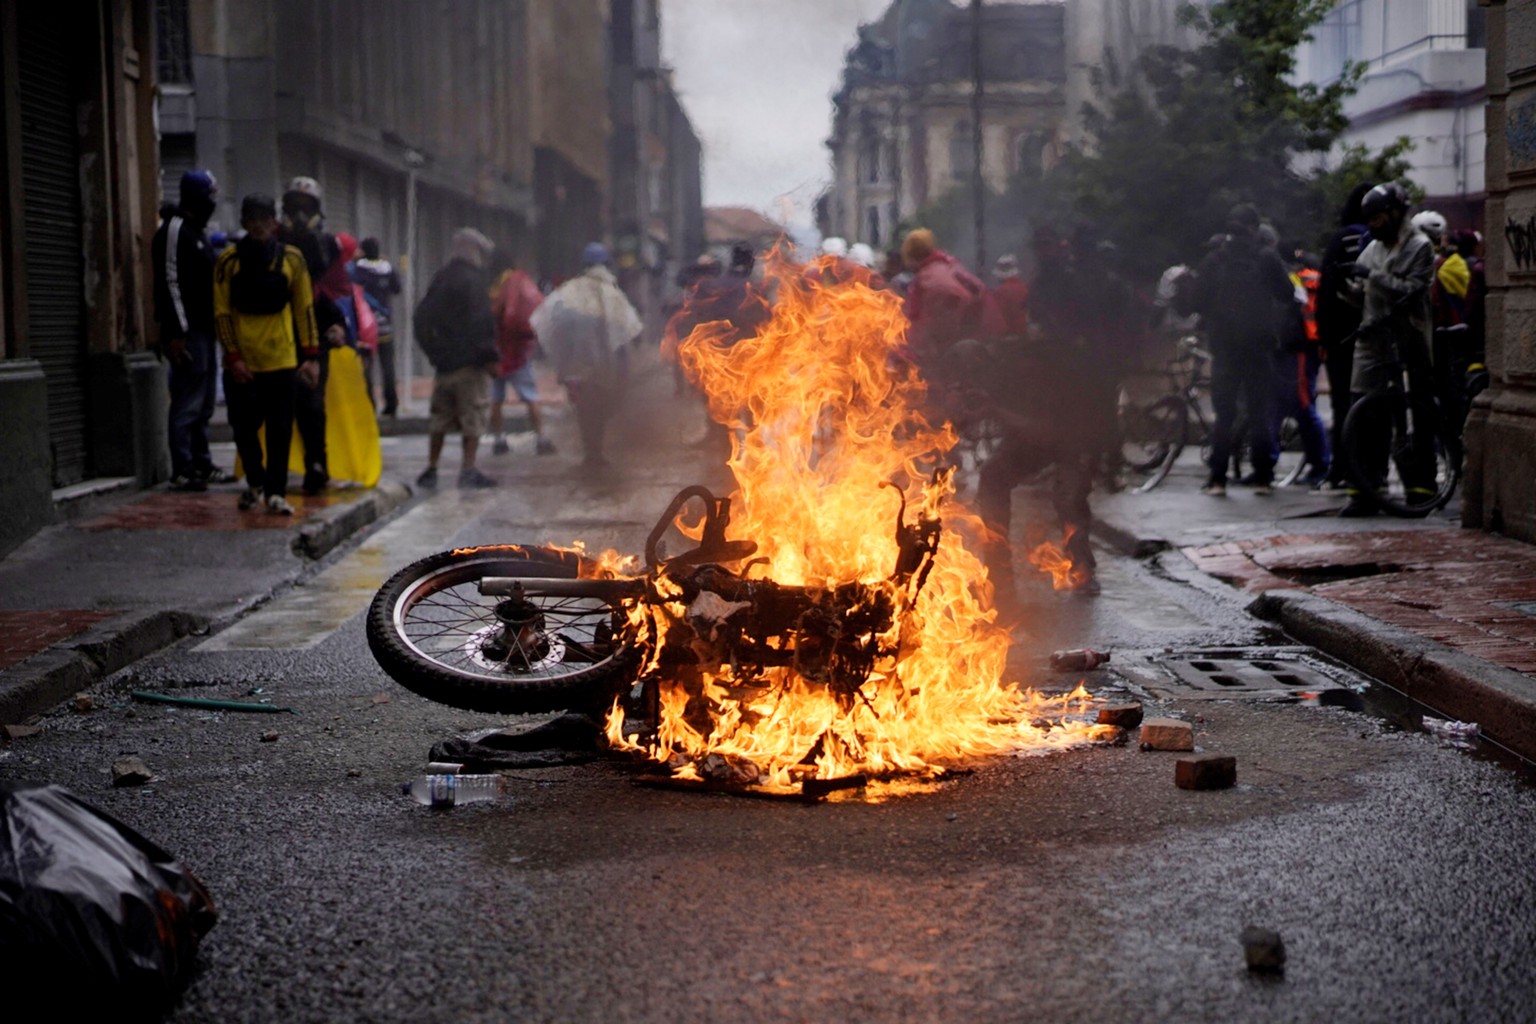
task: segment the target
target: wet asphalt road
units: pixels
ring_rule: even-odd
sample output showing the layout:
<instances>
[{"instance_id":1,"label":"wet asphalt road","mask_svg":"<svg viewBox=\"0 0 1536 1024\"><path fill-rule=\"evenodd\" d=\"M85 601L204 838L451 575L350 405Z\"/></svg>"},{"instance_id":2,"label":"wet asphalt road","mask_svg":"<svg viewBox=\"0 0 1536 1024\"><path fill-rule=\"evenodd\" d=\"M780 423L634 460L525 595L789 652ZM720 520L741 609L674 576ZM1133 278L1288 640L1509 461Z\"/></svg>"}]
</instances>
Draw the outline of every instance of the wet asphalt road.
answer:
<instances>
[{"instance_id":1,"label":"wet asphalt road","mask_svg":"<svg viewBox=\"0 0 1536 1024\"><path fill-rule=\"evenodd\" d=\"M1199 720L1199 747L1238 757L1238 788L1198 794L1173 787L1173 755L1107 747L987 762L931 792L878 804L850 801L807 806L636 787L626 765L606 762L517 772L507 801L434 813L399 796L398 784L420 770L431 744L454 733L515 722L434 705L392 684L368 655L360 614L371 580L416 550L490 541L570 541L637 550L655 515L680 485L712 479L683 427L629 431L634 447L615 480L573 482L568 459L503 458L508 487L489 498L446 491L412 506L368 540L330 557L322 574L211 641L196 639L99 687L94 712L57 711L0 759L0 779L59 781L176 853L204 879L222 918L203 944L201 971L170 1020L179 1021L1092 1021L1536 1021L1536 792L1503 770L1344 710L1230 701L1169 706ZM1218 589L1190 584L1179 570L1102 553L1105 595L1096 601L1064 600L1035 587L1012 665L1018 678L1037 685L1073 682L1040 671L1049 649L1085 643L1114 648L1256 643L1267 635ZM220 698L259 689L296 716L239 715L131 703L130 688L182 688ZM1237 936L1247 924L1279 930L1290 956L1283 979L1249 976ZM138 754L159 777L140 789L110 788L112 759ZM403 440L389 458L408 468L425 444ZM1115 686L1116 677L1100 671L1089 685Z\"/></svg>"}]
</instances>

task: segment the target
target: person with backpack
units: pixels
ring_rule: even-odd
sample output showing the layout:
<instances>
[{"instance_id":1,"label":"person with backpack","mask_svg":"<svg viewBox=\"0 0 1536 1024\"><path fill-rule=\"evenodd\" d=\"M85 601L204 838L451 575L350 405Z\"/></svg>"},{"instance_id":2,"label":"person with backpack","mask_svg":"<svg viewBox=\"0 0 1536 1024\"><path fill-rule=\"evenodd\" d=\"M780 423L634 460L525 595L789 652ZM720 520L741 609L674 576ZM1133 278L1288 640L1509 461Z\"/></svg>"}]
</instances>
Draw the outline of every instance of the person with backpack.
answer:
<instances>
[{"instance_id":1,"label":"person with backpack","mask_svg":"<svg viewBox=\"0 0 1536 1024\"><path fill-rule=\"evenodd\" d=\"M1189 311L1201 314L1212 355L1211 395L1214 414L1208 480L1201 493L1211 496L1225 496L1239 403L1246 406L1250 431L1249 446L1253 467L1251 481L1256 495L1271 495L1275 452L1273 409L1273 359L1284 310L1295 301L1295 288L1276 249L1263 243L1260 214L1252 204L1243 203L1231 208L1226 230L1200 264L1189 292Z\"/></svg>"},{"instance_id":2,"label":"person with backpack","mask_svg":"<svg viewBox=\"0 0 1536 1024\"><path fill-rule=\"evenodd\" d=\"M491 488L498 482L475 467L479 443L487 425L490 382L502 360L496 345L496 325L489 296L490 282L486 268L493 246L485 234L465 226L453 235L450 261L437 272L417 309L413 320L417 341L435 370L429 422L429 465L417 478L418 487L433 488L438 484L438 464L448 431L457 430L462 436L462 459L458 482L460 488Z\"/></svg>"},{"instance_id":3,"label":"person with backpack","mask_svg":"<svg viewBox=\"0 0 1536 1024\"><path fill-rule=\"evenodd\" d=\"M397 415L398 403L397 371L392 324L392 301L402 290L399 274L390 261L381 258L379 241L369 236L360 241L361 256L351 264L350 270L353 281L362 286L374 316L377 332L377 355L369 369L370 395L373 387L373 371L377 368L382 379L383 416L393 418Z\"/></svg>"},{"instance_id":4,"label":"person with backpack","mask_svg":"<svg viewBox=\"0 0 1536 1024\"><path fill-rule=\"evenodd\" d=\"M313 308L313 291L304 257L297 249L279 242L276 202L270 196L257 193L243 198L240 215L246 235L216 259L213 277L214 329L225 354L225 392L229 420L249 484L237 500L240 510L250 510L263 501L269 514L292 515L294 510L286 498L296 385L314 388L319 382L319 339ZM265 427L265 452L258 434Z\"/></svg>"}]
</instances>

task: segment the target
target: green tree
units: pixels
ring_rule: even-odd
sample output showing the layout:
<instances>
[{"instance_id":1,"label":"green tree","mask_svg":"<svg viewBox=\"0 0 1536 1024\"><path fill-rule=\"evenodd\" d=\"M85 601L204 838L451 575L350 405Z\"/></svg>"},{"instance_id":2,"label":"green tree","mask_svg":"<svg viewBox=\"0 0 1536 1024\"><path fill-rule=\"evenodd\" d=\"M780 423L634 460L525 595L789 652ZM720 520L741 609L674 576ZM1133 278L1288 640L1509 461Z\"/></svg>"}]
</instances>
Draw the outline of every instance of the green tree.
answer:
<instances>
[{"instance_id":1,"label":"green tree","mask_svg":"<svg viewBox=\"0 0 1536 1024\"><path fill-rule=\"evenodd\" d=\"M1407 138L1378 153L1337 144L1348 123L1342 102L1357 89L1364 66L1349 65L1339 80L1322 87L1294 82L1297 48L1334 5L1336 0L1219 0L1206 8L1186 4L1179 17L1202 32L1204 42L1195 48L1158 47L1147 51L1127 74L1109 60L1097 71L1097 99L1083 110L1090 145L1070 155L1050 182L1054 210L1069 209L1074 219L1119 245L1130 270L1150 277L1166 266L1198 257L1207 238L1222 229L1227 211L1237 202L1253 202L1283 236L1315 245L1331 228L1343 197L1358 181L1403 178Z\"/></svg>"}]
</instances>

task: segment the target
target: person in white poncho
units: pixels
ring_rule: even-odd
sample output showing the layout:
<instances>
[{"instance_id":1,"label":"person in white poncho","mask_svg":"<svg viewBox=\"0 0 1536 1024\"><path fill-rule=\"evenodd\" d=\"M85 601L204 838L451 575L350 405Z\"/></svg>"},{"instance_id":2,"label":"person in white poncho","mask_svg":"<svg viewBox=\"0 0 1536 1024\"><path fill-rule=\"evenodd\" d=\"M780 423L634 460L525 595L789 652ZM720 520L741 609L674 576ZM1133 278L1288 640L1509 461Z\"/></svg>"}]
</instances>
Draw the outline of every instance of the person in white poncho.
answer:
<instances>
[{"instance_id":1,"label":"person in white poncho","mask_svg":"<svg viewBox=\"0 0 1536 1024\"><path fill-rule=\"evenodd\" d=\"M561 285L540 304L529 320L541 344L553 361L558 378L567 391L576 414L586 466L599 468L607 463L603 454L604 431L620 400L627 372L627 347L642 333L643 322L607 267L610 257L607 247L593 241L582 252L583 273Z\"/></svg>"}]
</instances>

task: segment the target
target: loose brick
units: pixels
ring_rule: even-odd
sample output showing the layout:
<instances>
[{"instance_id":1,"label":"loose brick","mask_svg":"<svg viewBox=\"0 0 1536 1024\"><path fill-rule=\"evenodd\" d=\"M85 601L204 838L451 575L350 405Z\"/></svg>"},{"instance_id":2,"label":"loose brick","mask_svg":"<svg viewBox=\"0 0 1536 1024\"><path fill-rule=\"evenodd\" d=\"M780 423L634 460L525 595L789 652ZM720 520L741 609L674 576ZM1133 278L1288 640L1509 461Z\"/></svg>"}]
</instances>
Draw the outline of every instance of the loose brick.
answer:
<instances>
[{"instance_id":1,"label":"loose brick","mask_svg":"<svg viewBox=\"0 0 1536 1024\"><path fill-rule=\"evenodd\" d=\"M1236 760L1233 756L1213 754L1201 754L1179 758L1175 764L1175 783L1179 788L1189 790L1210 790L1231 788L1236 782Z\"/></svg>"},{"instance_id":2,"label":"loose brick","mask_svg":"<svg viewBox=\"0 0 1536 1024\"><path fill-rule=\"evenodd\" d=\"M1193 751L1193 728L1190 723L1168 718L1150 718L1142 722L1140 744L1142 750Z\"/></svg>"},{"instance_id":3,"label":"loose brick","mask_svg":"<svg viewBox=\"0 0 1536 1024\"><path fill-rule=\"evenodd\" d=\"M1279 933L1269 929L1250 926L1244 929L1241 935L1247 967L1251 971L1265 973L1277 973L1284 971L1286 956L1283 940Z\"/></svg>"},{"instance_id":4,"label":"loose brick","mask_svg":"<svg viewBox=\"0 0 1536 1024\"><path fill-rule=\"evenodd\" d=\"M1100 724L1117 726L1126 729L1132 729L1142 724L1143 718L1143 705L1138 702L1131 702L1121 704L1109 705L1099 709L1096 721Z\"/></svg>"}]
</instances>

